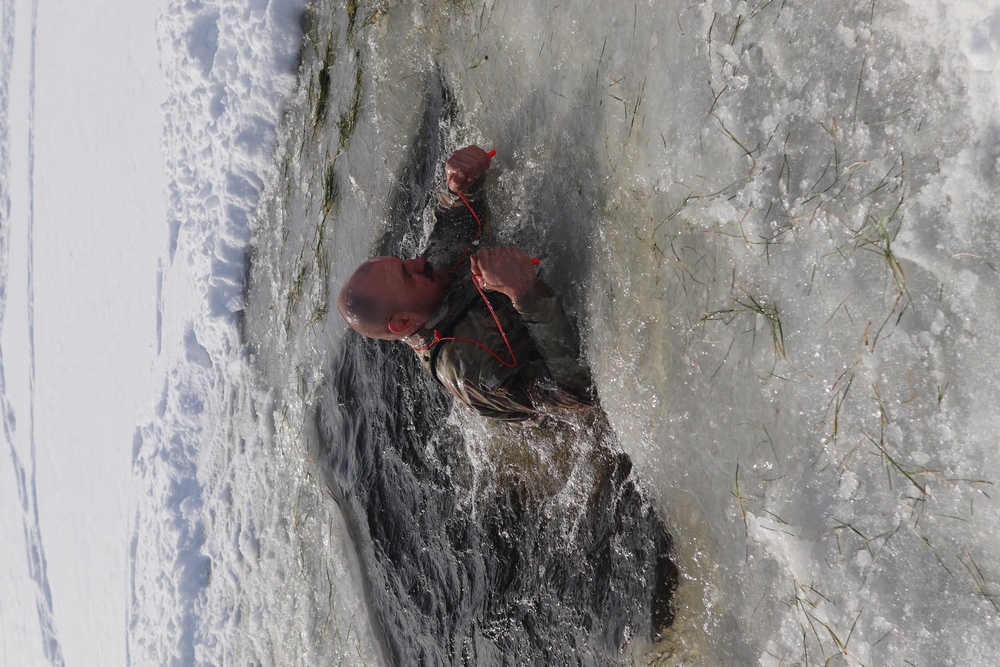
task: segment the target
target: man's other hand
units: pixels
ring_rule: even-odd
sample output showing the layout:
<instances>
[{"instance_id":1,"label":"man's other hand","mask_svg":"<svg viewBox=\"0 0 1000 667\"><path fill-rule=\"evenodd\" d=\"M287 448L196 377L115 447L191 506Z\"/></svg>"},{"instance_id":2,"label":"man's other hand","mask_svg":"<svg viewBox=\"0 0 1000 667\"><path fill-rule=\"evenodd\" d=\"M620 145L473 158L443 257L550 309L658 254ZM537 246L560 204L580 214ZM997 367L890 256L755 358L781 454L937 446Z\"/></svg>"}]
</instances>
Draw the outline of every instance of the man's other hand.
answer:
<instances>
[{"instance_id":1,"label":"man's other hand","mask_svg":"<svg viewBox=\"0 0 1000 667\"><path fill-rule=\"evenodd\" d=\"M535 266L531 256L516 247L493 247L483 249L471 256L471 271L478 285L484 289L501 292L506 295L513 301L519 298L533 287L536 281Z\"/></svg>"},{"instance_id":2,"label":"man's other hand","mask_svg":"<svg viewBox=\"0 0 1000 667\"><path fill-rule=\"evenodd\" d=\"M453 192L460 192L484 175L490 166L491 156L483 149L475 145L471 145L455 151L445 164L447 187Z\"/></svg>"}]
</instances>

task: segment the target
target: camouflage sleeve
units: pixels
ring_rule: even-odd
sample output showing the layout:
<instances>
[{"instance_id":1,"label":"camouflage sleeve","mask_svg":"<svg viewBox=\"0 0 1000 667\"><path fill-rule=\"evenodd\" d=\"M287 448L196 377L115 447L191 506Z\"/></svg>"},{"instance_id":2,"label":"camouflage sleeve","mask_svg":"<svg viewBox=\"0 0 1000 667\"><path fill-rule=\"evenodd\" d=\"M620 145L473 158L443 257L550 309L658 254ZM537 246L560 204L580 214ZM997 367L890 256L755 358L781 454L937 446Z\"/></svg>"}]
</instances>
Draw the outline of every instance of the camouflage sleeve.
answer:
<instances>
[{"instance_id":1,"label":"camouflage sleeve","mask_svg":"<svg viewBox=\"0 0 1000 667\"><path fill-rule=\"evenodd\" d=\"M581 403L592 404L594 399L590 370L580 357L578 338L555 294L545 283L539 280L534 287L514 302L514 307L521 315L552 379L556 381L562 391Z\"/></svg>"},{"instance_id":2,"label":"camouflage sleeve","mask_svg":"<svg viewBox=\"0 0 1000 667\"><path fill-rule=\"evenodd\" d=\"M456 194L446 188L442 188L434 213L435 222L422 256L439 269L450 270L467 255L492 240L492 232L490 224L490 212L484 194L485 176L469 186L463 193L470 205L482 222L482 229L464 201ZM457 269L467 268L459 266Z\"/></svg>"}]
</instances>

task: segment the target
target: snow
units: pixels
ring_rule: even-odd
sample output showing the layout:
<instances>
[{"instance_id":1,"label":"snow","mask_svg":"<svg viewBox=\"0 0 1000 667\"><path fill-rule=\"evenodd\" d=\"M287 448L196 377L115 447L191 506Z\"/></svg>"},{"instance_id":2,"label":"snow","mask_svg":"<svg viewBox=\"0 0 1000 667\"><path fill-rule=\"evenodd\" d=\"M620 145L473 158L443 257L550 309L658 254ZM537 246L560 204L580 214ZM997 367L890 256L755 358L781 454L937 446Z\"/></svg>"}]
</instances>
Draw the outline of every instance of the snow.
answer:
<instances>
[{"instance_id":1,"label":"snow","mask_svg":"<svg viewBox=\"0 0 1000 667\"><path fill-rule=\"evenodd\" d=\"M253 15L278 25L269 41L256 40L257 59L241 71L235 62L220 68L233 75L231 103L216 86L213 111L218 117L233 105L238 122L215 128L252 156L241 170L228 165L242 156L239 150L218 151L219 169L240 194L228 203L243 228L233 246L245 247L248 236L246 214L253 209L272 149L283 92L265 75L253 114L237 108L254 71L283 71L285 90L291 80L299 10L293 5L198 12L185 45L180 35L168 35L172 17L179 30L188 26L183 3L124 5L108 0L59 6L12 0L4 3L5 75L5 190L2 325L5 429L10 455L2 457L4 587L2 664L126 664L130 659L127 640L135 503L151 490L136 487L132 456L139 445L137 425L150 420L166 372L164 350L186 341L177 328L189 327L197 309L170 291L174 284L211 271L220 258L192 255L185 264L172 268L169 215L185 215L168 201L169 184L179 182L177 160L198 159L177 146L164 145L165 125L193 134L202 116L169 113L179 98L195 98L190 81L172 87L160 65L165 56L191 56L201 72L236 54L241 36L212 29L223 15L245 25ZM217 271L232 290L239 287L242 250L232 271ZM183 63L167 62L167 73L184 75ZM174 299L181 313L164 310L164 299ZM206 215L192 222L207 227L217 222ZM198 366L197 344L187 344ZM188 408L205 398L190 395ZM234 300L223 295L223 309Z\"/></svg>"},{"instance_id":2,"label":"snow","mask_svg":"<svg viewBox=\"0 0 1000 667\"><path fill-rule=\"evenodd\" d=\"M23 515L4 502L6 563L25 563L7 576L33 569L34 586L11 598L3 619L27 623L23 646L4 646L3 664L38 664L45 639L52 664L124 662L122 601L127 594L125 537L129 531L127 490L131 479L129 452L134 423L147 408L155 349L155 265L163 243L163 170L158 136L161 128L156 47L151 37L156 11L126 16L98 3L61 8L37 7L37 27L33 30L33 3L17 1L9 6L15 26L10 94L11 174L8 282L3 325L5 396L15 419L8 437L20 471L4 470L5 481L18 472L25 476ZM30 536L34 551L28 552L23 539ZM46 609L45 592L51 592L51 606Z\"/></svg>"}]
</instances>

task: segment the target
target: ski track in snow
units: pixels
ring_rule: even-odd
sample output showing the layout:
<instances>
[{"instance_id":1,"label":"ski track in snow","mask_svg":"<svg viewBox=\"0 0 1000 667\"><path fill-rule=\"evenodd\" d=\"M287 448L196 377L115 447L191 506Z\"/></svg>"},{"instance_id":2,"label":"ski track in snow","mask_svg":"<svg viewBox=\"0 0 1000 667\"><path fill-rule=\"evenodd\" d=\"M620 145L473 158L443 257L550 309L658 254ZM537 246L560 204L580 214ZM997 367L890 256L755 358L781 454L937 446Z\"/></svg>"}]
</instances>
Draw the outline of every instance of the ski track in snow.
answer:
<instances>
[{"instance_id":1,"label":"ski track in snow","mask_svg":"<svg viewBox=\"0 0 1000 667\"><path fill-rule=\"evenodd\" d=\"M55 622L51 589L48 578L46 555L41 533L37 502L35 422L34 418L35 388L33 243L34 221L34 147L35 49L37 30L37 0L31 3L28 107L27 232L27 252L28 380L29 386L28 409L28 463L26 467L14 443L16 417L7 395L3 351L0 346L0 408L3 414L3 427L14 470L16 487L22 510L22 520L29 574L36 588L36 607L44 654L51 665L62 666L64 661ZM3 328L7 293L8 261L11 228L10 219L10 193L5 189L10 180L10 130L9 121L0 126L0 247L0 332ZM16 21L14 0L5 0L3 7L2 79L0 83L0 97L7 106L2 117L9 120L10 87Z\"/></svg>"}]
</instances>

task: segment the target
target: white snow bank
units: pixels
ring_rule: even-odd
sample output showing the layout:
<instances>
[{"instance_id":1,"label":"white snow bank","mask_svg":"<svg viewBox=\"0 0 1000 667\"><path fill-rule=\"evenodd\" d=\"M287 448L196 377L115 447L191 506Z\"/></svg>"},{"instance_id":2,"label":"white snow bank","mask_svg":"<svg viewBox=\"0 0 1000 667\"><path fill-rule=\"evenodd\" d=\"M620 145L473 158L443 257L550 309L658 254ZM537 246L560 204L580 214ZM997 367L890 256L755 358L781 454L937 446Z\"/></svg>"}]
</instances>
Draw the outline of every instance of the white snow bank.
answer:
<instances>
[{"instance_id":1,"label":"white snow bank","mask_svg":"<svg viewBox=\"0 0 1000 667\"><path fill-rule=\"evenodd\" d=\"M261 557L261 538L253 521L240 522L244 513L253 514L252 499L241 495L240 475L254 475L252 456L268 443L271 403L255 390L239 333L252 215L264 183L270 176L283 102L294 86L303 2L252 1L240 3L212 0L198 3L165 2L159 22L159 44L169 95L163 107L165 122L163 148L167 164L169 248L159 272L159 356L156 373L162 380L161 396L151 421L136 431L133 450L134 486L131 593L128 609L129 660L139 664L194 663L233 664L216 635L248 623L234 597L252 598L240 590L238 568ZM212 597L209 591L221 587L230 595L224 602Z\"/></svg>"}]
</instances>

